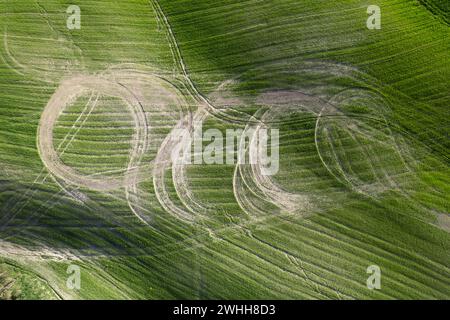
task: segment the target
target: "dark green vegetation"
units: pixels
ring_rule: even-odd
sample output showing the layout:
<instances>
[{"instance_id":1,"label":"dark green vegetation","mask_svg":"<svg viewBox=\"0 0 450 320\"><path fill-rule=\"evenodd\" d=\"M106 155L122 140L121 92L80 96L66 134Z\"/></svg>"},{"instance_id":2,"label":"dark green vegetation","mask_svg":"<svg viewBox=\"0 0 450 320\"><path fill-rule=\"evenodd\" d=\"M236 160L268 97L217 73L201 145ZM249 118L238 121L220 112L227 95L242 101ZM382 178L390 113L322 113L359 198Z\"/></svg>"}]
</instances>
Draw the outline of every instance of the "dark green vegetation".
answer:
<instances>
[{"instance_id":1,"label":"dark green vegetation","mask_svg":"<svg viewBox=\"0 0 450 320\"><path fill-rule=\"evenodd\" d=\"M3 258L0 262L0 299L5 300L31 299L35 300L40 299L52 300L57 298L58 296L46 282L46 280L13 262L9 261L4 261Z\"/></svg>"},{"instance_id":2,"label":"dark green vegetation","mask_svg":"<svg viewBox=\"0 0 450 320\"><path fill-rule=\"evenodd\" d=\"M421 3L425 6L434 14L445 21L448 25L450 22L450 5L448 1L442 0L421 0Z\"/></svg>"},{"instance_id":3,"label":"dark green vegetation","mask_svg":"<svg viewBox=\"0 0 450 320\"><path fill-rule=\"evenodd\" d=\"M449 140L450 34L447 2L438 0L328 1L309 0L249 1L176 0L82 1L82 30L67 30L66 24L68 1L0 1L0 210L0 256L17 257L17 264L0 265L1 287L16 279L6 298L53 298L53 289L61 298L236 298L337 299L450 298L449 171ZM148 224L142 223L130 209L123 189L106 192L68 186L47 172L35 146L40 115L62 79L75 74L100 73L109 68L152 71L172 80L184 95L191 92L175 49L177 44L189 75L198 90L224 112L208 116L204 128L242 128L272 105L269 125L280 130L280 170L272 181L292 197L273 199L263 196L245 167L235 178L235 165L192 165L185 170L191 199L203 207L193 224L167 212L157 196L149 167L141 171L149 177L139 183L140 208ZM77 120L90 96L84 95L63 112L54 131L56 149L65 137L70 143L61 160L85 175L126 167L132 134L131 117L118 99L103 97L96 111ZM145 106L153 122L151 147L145 161L153 159L161 142L174 125L174 119L150 112L152 106ZM169 169L163 180L170 199L178 208L187 205L174 182L176 174ZM66 289L66 269L71 262L81 267L81 291ZM382 12L382 30L366 29L367 5L378 4ZM370 291L366 286L366 268L377 264L382 270L382 289ZM45 250L41 257L25 265L27 250ZM319 98L309 102L299 93ZM192 111L199 106L186 97ZM13 249L3 243L13 243L22 249Z\"/></svg>"}]
</instances>

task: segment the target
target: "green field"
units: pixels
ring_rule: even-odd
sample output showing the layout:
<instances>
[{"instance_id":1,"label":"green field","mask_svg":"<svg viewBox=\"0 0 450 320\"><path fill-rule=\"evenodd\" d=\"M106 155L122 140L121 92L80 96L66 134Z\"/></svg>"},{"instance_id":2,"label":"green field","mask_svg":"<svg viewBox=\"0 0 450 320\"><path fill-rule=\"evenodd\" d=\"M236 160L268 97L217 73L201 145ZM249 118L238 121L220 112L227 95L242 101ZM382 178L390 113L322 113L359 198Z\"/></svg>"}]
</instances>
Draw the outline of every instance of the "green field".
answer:
<instances>
[{"instance_id":1,"label":"green field","mask_svg":"<svg viewBox=\"0 0 450 320\"><path fill-rule=\"evenodd\" d=\"M450 105L450 9L447 0L378 0L374 2L350 0L211 1L174 0L80 1L81 29L69 30L66 25L68 1L0 1L0 198L0 299L450 299ZM164 162L172 145L168 138L182 119L203 118L203 129L247 130L261 124L279 130L280 170L270 178L259 175L251 165L215 164L194 164L182 166ZM381 30L369 30L366 26L368 5L381 7ZM368 290L366 269L373 264L381 268L381 289ZM80 266L80 289L70 289L66 284L69 265Z\"/></svg>"}]
</instances>

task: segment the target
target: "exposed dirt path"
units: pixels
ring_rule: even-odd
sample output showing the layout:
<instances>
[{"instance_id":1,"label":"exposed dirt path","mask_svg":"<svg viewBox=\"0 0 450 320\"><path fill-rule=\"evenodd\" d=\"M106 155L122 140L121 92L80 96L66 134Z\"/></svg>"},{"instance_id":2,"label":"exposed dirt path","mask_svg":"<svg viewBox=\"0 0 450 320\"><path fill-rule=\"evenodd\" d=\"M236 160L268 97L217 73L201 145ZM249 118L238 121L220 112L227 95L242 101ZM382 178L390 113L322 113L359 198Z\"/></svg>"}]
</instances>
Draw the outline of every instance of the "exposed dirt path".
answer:
<instances>
[{"instance_id":1,"label":"exposed dirt path","mask_svg":"<svg viewBox=\"0 0 450 320\"><path fill-rule=\"evenodd\" d=\"M310 202L306 195L297 194L289 192L280 187L266 171L265 164L262 160L261 153L266 146L262 145L261 137L260 133L262 129L269 130L269 127L263 124L270 117L278 116L279 112L286 112L285 108L277 109L272 107L268 110L260 109L253 117L254 121L248 123L243 132L238 149L240 153L241 160L236 166L233 179L233 187L235 196L242 210L251 216L257 213L261 215L267 214L264 209L263 202L270 203L285 212L290 213L305 214L306 210L310 206ZM260 207L255 203L256 199L259 203ZM250 142L246 145L246 138ZM250 192L252 197L246 196ZM279 143L276 140L272 143ZM257 124L259 118L259 124Z\"/></svg>"},{"instance_id":2,"label":"exposed dirt path","mask_svg":"<svg viewBox=\"0 0 450 320\"><path fill-rule=\"evenodd\" d=\"M135 69L112 68L99 75L80 75L64 80L51 98L42 114L38 130L38 149L43 162L49 172L69 186L76 186L75 190L82 187L103 192L110 192L125 186L126 199L132 212L142 222L148 225L147 213L141 211L142 206L138 204L139 200L139 194L138 183L151 177L142 172L142 160L149 147L149 135L151 127L147 113L154 108L161 115L170 114L174 117L186 108L184 98L170 82L157 74L147 74ZM106 96L118 97L124 101L132 115L134 122L134 131L127 169L123 178L111 177L104 176L100 173L89 175L84 175L67 166L60 160L60 156L53 146L53 129L60 114L65 108L86 92L94 92ZM173 109L175 105L179 110L164 111L169 107ZM154 164L152 160L146 167L153 168ZM160 164L168 159L160 160ZM73 191L68 193L73 196ZM79 196L74 198L81 200ZM70 144L74 137L69 140Z\"/></svg>"},{"instance_id":3,"label":"exposed dirt path","mask_svg":"<svg viewBox=\"0 0 450 320\"><path fill-rule=\"evenodd\" d=\"M159 202L166 211L179 218L187 222L193 222L195 212L181 208L173 202L170 198L169 192L166 185L166 175L168 168L172 168L173 162L174 154L180 154L184 148L184 144L190 143L189 138L193 125L189 116L186 118L181 120L177 125L165 139L161 145L155 160L155 164L153 170L153 183L156 196Z\"/></svg>"},{"instance_id":4,"label":"exposed dirt path","mask_svg":"<svg viewBox=\"0 0 450 320\"><path fill-rule=\"evenodd\" d=\"M59 250L55 250L51 248L47 247L39 246L38 250L33 250L25 247L1 240L0 241L0 251L2 256L9 257L24 257L27 259L35 261L39 261L44 259L48 259L56 261L74 261L79 260L79 257L68 251Z\"/></svg>"},{"instance_id":5,"label":"exposed dirt path","mask_svg":"<svg viewBox=\"0 0 450 320\"><path fill-rule=\"evenodd\" d=\"M207 211L212 209L212 208L204 204L198 202L192 192L189 183L187 173L187 163L190 163L192 154L192 143L195 139L199 139L201 137L196 137L196 124L202 122L207 118L208 114L204 109L201 109L195 113L192 119L192 126L188 128L185 128L185 132L180 143L177 151L173 157L172 162L172 178L175 189L179 198L185 207L189 209L189 211L197 214L198 215L206 214Z\"/></svg>"},{"instance_id":6,"label":"exposed dirt path","mask_svg":"<svg viewBox=\"0 0 450 320\"><path fill-rule=\"evenodd\" d=\"M116 189L123 185L123 181L116 178L104 177L90 178L80 174L63 163L53 146L53 129L59 116L65 108L79 96L88 91L94 90L105 95L122 98L127 104L132 114L135 124L136 138L130 155L130 159L131 166L134 166L135 159L139 159L143 152L148 130L145 116L140 104L132 94L122 86L107 79L97 76L79 75L63 81L48 103L41 116L38 131L38 149L42 160L48 171L55 175L61 179L78 186L83 186L90 189L101 191Z\"/></svg>"}]
</instances>

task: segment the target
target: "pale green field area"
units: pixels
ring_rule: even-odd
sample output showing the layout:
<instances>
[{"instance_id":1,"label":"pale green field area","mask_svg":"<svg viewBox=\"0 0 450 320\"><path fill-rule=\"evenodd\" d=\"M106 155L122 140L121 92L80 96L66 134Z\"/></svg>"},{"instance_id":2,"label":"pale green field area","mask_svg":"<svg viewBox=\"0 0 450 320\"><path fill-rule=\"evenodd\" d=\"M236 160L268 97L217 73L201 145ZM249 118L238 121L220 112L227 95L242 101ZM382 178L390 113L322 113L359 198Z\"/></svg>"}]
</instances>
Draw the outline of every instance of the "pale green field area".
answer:
<instances>
[{"instance_id":1,"label":"pale green field area","mask_svg":"<svg viewBox=\"0 0 450 320\"><path fill-rule=\"evenodd\" d=\"M81 1L81 30L69 30L66 25L68 1L0 1L0 299L450 299L450 163L449 159L450 45L449 8L443 0L380 0L376 3L381 9L381 30L368 30L366 26L368 1L281 0L277 1L199 0L175 0ZM279 131L279 171L267 180L256 176L249 165L219 164L193 164L156 170L160 147L183 116L199 114L204 106L204 98L215 108L204 113L203 129L244 130L256 122ZM40 119L55 92L73 78L107 79L116 90L86 90L76 96L68 87L70 102L56 117L51 144L63 165L85 180L78 184L50 171L39 148ZM81 289L73 291L66 286L67 268L71 263L81 268ZM373 264L381 268L381 290L368 290L366 269ZM101 178L130 183L110 188L94 185Z\"/></svg>"}]
</instances>

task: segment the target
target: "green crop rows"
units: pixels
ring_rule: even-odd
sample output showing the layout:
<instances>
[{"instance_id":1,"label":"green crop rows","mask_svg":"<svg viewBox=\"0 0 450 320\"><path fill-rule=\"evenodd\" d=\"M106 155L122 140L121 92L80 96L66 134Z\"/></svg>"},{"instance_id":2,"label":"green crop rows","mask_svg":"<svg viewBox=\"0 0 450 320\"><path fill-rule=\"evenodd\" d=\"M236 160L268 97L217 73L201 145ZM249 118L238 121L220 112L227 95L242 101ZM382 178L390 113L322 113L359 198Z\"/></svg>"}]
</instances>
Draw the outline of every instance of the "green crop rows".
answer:
<instances>
[{"instance_id":1,"label":"green crop rows","mask_svg":"<svg viewBox=\"0 0 450 320\"><path fill-rule=\"evenodd\" d=\"M68 1L0 1L0 298L45 299L450 299L449 147L450 49L449 8L440 0L376 0L382 14L382 30L366 29L368 3L354 0L337 1L309 0L250 1L175 0L81 1L81 30L69 30L66 25ZM206 114L202 129L244 129L253 121L270 117L269 128L279 130L280 169L270 182L275 188L264 193L264 182L253 178L250 166L192 164L183 169L168 166L160 177L153 171L160 146L183 114L201 112L203 96L218 110ZM57 117L52 144L62 164L86 178L127 179L135 183L110 189L92 187L91 179L77 185L52 172L42 159L38 136L44 109L63 82L77 76L106 77L123 97L86 90L72 101ZM139 161L139 176L127 173L129 163L137 163L142 147L134 122L132 99L145 115L148 148ZM366 269L373 264L382 268L381 290L368 290ZM73 263L81 268L81 288L73 291L66 286L67 268Z\"/></svg>"}]
</instances>

